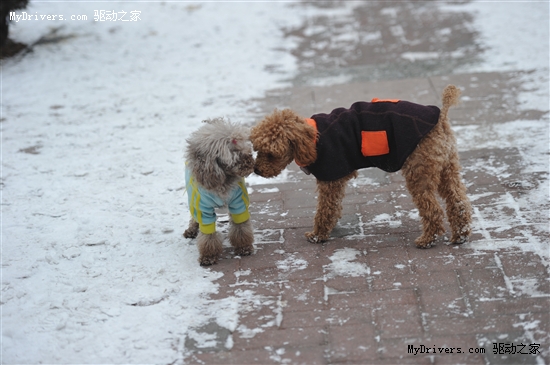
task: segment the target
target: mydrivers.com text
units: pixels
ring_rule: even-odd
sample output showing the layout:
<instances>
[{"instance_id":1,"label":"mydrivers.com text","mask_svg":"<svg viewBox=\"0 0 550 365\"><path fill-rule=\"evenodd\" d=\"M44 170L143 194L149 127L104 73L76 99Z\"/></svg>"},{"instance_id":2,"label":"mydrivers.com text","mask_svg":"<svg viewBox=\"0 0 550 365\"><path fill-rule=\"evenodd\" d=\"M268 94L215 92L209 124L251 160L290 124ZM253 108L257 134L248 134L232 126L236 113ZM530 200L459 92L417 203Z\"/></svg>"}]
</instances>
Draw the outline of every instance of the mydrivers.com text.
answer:
<instances>
[{"instance_id":1,"label":"mydrivers.com text","mask_svg":"<svg viewBox=\"0 0 550 365\"><path fill-rule=\"evenodd\" d=\"M408 345L407 349L407 353L416 355L423 354L461 354L466 351L459 347L443 347L429 346L421 345L417 347L412 345ZM470 348L468 352L471 353L485 353L485 348Z\"/></svg>"},{"instance_id":2,"label":"mydrivers.com text","mask_svg":"<svg viewBox=\"0 0 550 365\"><path fill-rule=\"evenodd\" d=\"M415 355L426 354L460 354L464 353L477 354L485 354L486 351L484 347L464 349L459 347L441 347L421 345L417 346L412 345L408 345L406 353ZM533 343L529 344L517 343L493 343L492 353L495 355L537 355L541 354L540 348L542 344Z\"/></svg>"},{"instance_id":3,"label":"mydrivers.com text","mask_svg":"<svg viewBox=\"0 0 550 365\"><path fill-rule=\"evenodd\" d=\"M72 15L58 14L42 14L37 12L33 13L29 13L24 11L19 13L17 12L9 12L9 20L15 22L40 21L63 21L67 20L78 21L86 21L93 18L93 20L97 22L114 21L128 22L129 21L141 21L141 11L136 10L128 11L121 10L117 11L109 10L94 10L93 17L85 14Z\"/></svg>"}]
</instances>

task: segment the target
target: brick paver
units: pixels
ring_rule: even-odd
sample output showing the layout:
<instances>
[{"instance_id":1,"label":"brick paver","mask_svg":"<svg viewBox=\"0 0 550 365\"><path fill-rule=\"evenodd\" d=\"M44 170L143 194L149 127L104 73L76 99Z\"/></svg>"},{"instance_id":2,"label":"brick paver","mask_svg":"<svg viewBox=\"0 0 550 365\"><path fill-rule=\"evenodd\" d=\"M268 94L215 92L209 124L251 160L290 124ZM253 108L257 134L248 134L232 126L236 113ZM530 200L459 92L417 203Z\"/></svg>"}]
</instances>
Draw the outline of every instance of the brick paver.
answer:
<instances>
[{"instance_id":1,"label":"brick paver","mask_svg":"<svg viewBox=\"0 0 550 365\"><path fill-rule=\"evenodd\" d=\"M461 246L449 245L441 238L432 249L419 250L413 244L420 231L420 221L400 174L386 174L377 170L362 170L358 179L350 182L344 202L343 216L330 241L322 245L308 243L303 236L311 227L316 205L315 179L290 166L292 182L252 187L251 206L257 241L254 256L233 259L230 247L226 247L227 256L211 269L225 274L219 279L219 292L211 300L235 299L240 307L238 322L233 332L215 331L220 346L204 349L186 346L193 354L188 360L192 363L219 364L280 363L303 364L334 364L347 363L370 364L532 364L550 361L550 331L549 327L550 287L547 262L535 253L508 246L493 250L476 249L476 244L509 240L528 243L533 239L543 240L540 227L548 222L538 214L515 207L514 203L531 189L537 187L541 176L524 174L521 153L515 147L462 151L463 174L474 207L475 227L470 242ZM368 99L371 95L363 90L376 90L376 96L389 94L411 100L419 92L427 102L437 103L438 98L430 84L440 91L448 83L460 84L472 77L486 81L485 91L482 86L451 114L454 126L501 122L504 114L492 115L488 109L478 110L479 99L491 91L491 103L499 104L494 85L501 87L514 75L477 74L428 79L352 85L348 88L358 95L330 90L330 100L321 110L330 110L330 106L348 105L348 99ZM306 114L308 106L300 95L308 95L306 90L294 89L287 104ZM539 354L493 354L494 346L510 353L513 345L527 345L521 349L526 353L539 343ZM329 90L314 87L317 104ZM499 223L498 216L512 218L517 224ZM478 168L480 161L498 171ZM507 114L506 121L515 118Z\"/></svg>"}]
</instances>

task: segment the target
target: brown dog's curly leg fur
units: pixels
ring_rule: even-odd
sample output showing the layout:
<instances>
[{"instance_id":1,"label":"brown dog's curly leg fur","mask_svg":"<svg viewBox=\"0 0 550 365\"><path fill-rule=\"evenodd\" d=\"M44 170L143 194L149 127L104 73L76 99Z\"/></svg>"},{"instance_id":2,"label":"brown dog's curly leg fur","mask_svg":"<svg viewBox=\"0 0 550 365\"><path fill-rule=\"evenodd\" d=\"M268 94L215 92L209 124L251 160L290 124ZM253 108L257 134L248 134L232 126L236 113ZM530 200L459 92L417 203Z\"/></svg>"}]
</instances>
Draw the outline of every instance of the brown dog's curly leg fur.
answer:
<instances>
[{"instance_id":1,"label":"brown dog's curly leg fur","mask_svg":"<svg viewBox=\"0 0 550 365\"><path fill-rule=\"evenodd\" d=\"M253 229L249 219L244 222L239 224L231 223L229 231L229 239L231 244L234 248L235 255L242 256L247 256L253 253L254 249L253 243L254 239Z\"/></svg>"},{"instance_id":2,"label":"brown dog's curly leg fur","mask_svg":"<svg viewBox=\"0 0 550 365\"><path fill-rule=\"evenodd\" d=\"M470 202L466 194L466 188L462 182L459 174L460 168L458 154L453 147L453 152L449 162L442 170L440 184L438 190L441 197L445 199L446 203L446 212L451 228L452 234L451 239L451 243L456 244L462 244L467 240L471 232L471 220L472 210Z\"/></svg>"},{"instance_id":3,"label":"brown dog's curly leg fur","mask_svg":"<svg viewBox=\"0 0 550 365\"><path fill-rule=\"evenodd\" d=\"M404 176L406 180L406 186L412 197L414 203L418 209L422 224L423 231L421 236L414 240L418 248L430 248L437 237L445 232L443 222L444 216L444 212L440 204L437 199L436 194L440 185L440 179L442 168L441 159L438 154L431 154L435 145L440 141L433 138L434 132L426 137L409 157L405 163L402 170Z\"/></svg>"},{"instance_id":4,"label":"brown dog's curly leg fur","mask_svg":"<svg viewBox=\"0 0 550 365\"><path fill-rule=\"evenodd\" d=\"M357 171L339 180L331 181L323 181L317 180L318 201L316 214L314 220L314 227L313 232L307 232L305 235L309 242L318 243L328 240L331 232L340 218L342 210L342 201L344 197L347 181L357 176Z\"/></svg>"},{"instance_id":5,"label":"brown dog's curly leg fur","mask_svg":"<svg viewBox=\"0 0 550 365\"><path fill-rule=\"evenodd\" d=\"M419 211L423 228L422 235L415 240L417 247L422 248L430 248L433 244L438 235L443 234L445 230L443 224L444 213L436 197L435 192L437 188L433 183L434 182L429 180L420 186L416 186L407 182L407 186L412 196L413 200Z\"/></svg>"}]
</instances>

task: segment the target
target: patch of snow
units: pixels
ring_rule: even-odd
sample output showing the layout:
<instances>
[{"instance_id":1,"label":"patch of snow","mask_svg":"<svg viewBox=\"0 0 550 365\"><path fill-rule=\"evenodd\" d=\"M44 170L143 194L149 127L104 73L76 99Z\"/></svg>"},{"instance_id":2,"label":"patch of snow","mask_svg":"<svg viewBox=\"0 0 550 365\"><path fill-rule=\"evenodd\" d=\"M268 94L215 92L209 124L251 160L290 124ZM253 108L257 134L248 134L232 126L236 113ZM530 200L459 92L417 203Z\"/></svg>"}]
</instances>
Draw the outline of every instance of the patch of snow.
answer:
<instances>
[{"instance_id":1,"label":"patch of snow","mask_svg":"<svg viewBox=\"0 0 550 365\"><path fill-rule=\"evenodd\" d=\"M261 185L272 185L283 183L296 181L292 176L292 172L286 168L277 176L272 178L265 178L258 175L254 174L249 175L246 179L247 184L252 186Z\"/></svg>"},{"instance_id":2,"label":"patch of snow","mask_svg":"<svg viewBox=\"0 0 550 365\"><path fill-rule=\"evenodd\" d=\"M441 4L442 8L451 11L455 10L468 12L474 15L473 27L479 32L479 42L485 47L482 57L482 63L466 67L456 72L495 72L524 70L529 72L522 76L524 82L518 94L518 98L524 111L531 109L545 111L549 110L549 92L550 60L548 56L550 46L548 41L550 28L550 5L547 1L535 2L501 2L497 8L491 2L474 1L458 5ZM520 43L515 41L511 47L510 28L514 33L514 39L521 39Z\"/></svg>"},{"instance_id":3,"label":"patch of snow","mask_svg":"<svg viewBox=\"0 0 550 365\"><path fill-rule=\"evenodd\" d=\"M547 118L540 120L520 120L494 124L479 125L453 126L456 135L459 148L462 151L466 151L489 148L497 148L510 147L517 148L521 152L526 164L525 168L527 173L543 171L548 171L548 162L550 161L548 155L550 146L549 141L550 129L550 125ZM482 163L478 168L483 168ZM493 172L498 174L498 171Z\"/></svg>"},{"instance_id":4,"label":"patch of snow","mask_svg":"<svg viewBox=\"0 0 550 365\"><path fill-rule=\"evenodd\" d=\"M243 324L241 324L236 330L240 333L240 337L245 339L248 338L253 338L256 334L264 332L264 330L260 328L255 328L251 329L247 327Z\"/></svg>"},{"instance_id":5,"label":"patch of snow","mask_svg":"<svg viewBox=\"0 0 550 365\"><path fill-rule=\"evenodd\" d=\"M274 193L279 192L279 188L275 187L271 188L268 188L258 189L258 192L261 193Z\"/></svg>"},{"instance_id":6,"label":"patch of snow","mask_svg":"<svg viewBox=\"0 0 550 365\"><path fill-rule=\"evenodd\" d=\"M306 260L297 258L292 254L289 255L289 256L282 260L277 261L276 264L278 269L282 271L287 272L306 269L308 265L308 263Z\"/></svg>"},{"instance_id":7,"label":"patch of snow","mask_svg":"<svg viewBox=\"0 0 550 365\"><path fill-rule=\"evenodd\" d=\"M254 235L255 239L254 245L259 245L275 243L284 243L283 229L265 229L263 230L256 230Z\"/></svg>"},{"instance_id":8,"label":"patch of snow","mask_svg":"<svg viewBox=\"0 0 550 365\"><path fill-rule=\"evenodd\" d=\"M341 249L337 249L329 259L333 262L324 266L327 276L330 277L342 276L347 277L358 277L368 275L370 274L370 269L366 264L358 262L354 262L357 257L361 255L361 251L351 248L345 248Z\"/></svg>"},{"instance_id":9,"label":"patch of snow","mask_svg":"<svg viewBox=\"0 0 550 365\"><path fill-rule=\"evenodd\" d=\"M464 57L464 50L459 50L448 53L434 52L403 52L400 57L412 62L419 61L431 60L439 58L443 56L449 56L452 58L457 58Z\"/></svg>"},{"instance_id":10,"label":"patch of snow","mask_svg":"<svg viewBox=\"0 0 550 365\"><path fill-rule=\"evenodd\" d=\"M284 50L281 27L299 24L305 12L301 7L288 12L289 3L140 3L91 1L63 3L31 2L25 12L38 15L63 14L66 20L12 22L9 35L15 40L31 44L45 36L66 38L59 42L45 42L23 57L2 61L1 139L2 143L2 360L9 363L80 363L84 360L99 363L171 362L178 356L178 346L191 332L200 345L208 346L213 340L195 330L212 320L231 331L238 329L239 304L257 301L256 296L209 300L208 296L217 292L220 274L199 266L195 241L180 237L189 219L183 184L185 139L207 118L223 116L238 122L253 123L249 111L253 107L248 100L261 96L266 90L286 85L280 72L268 72L270 68L291 73L295 68L294 57ZM139 22L94 22L94 10L108 9L117 12L141 11ZM255 231L257 245L284 240L280 230ZM71 15L87 15L87 20L71 21ZM286 174L268 183L287 181ZM249 184L261 184L258 178L249 177Z\"/></svg>"},{"instance_id":11,"label":"patch of snow","mask_svg":"<svg viewBox=\"0 0 550 365\"><path fill-rule=\"evenodd\" d=\"M474 15L473 27L479 31L480 42L487 47L483 55L483 61L481 65L475 66L478 71L487 72L499 71L548 69L549 65L548 53L549 47L549 2L502 2L496 8L492 2L473 1L457 5L450 5L442 2L442 8L450 11L454 10L470 12ZM510 29L513 29L515 39L521 39L521 42L514 42L511 47Z\"/></svg>"},{"instance_id":12,"label":"patch of snow","mask_svg":"<svg viewBox=\"0 0 550 365\"><path fill-rule=\"evenodd\" d=\"M401 57L412 62L419 60L427 60L436 59L440 57L440 53L436 52L406 52L401 54Z\"/></svg>"},{"instance_id":13,"label":"patch of snow","mask_svg":"<svg viewBox=\"0 0 550 365\"><path fill-rule=\"evenodd\" d=\"M549 166L549 140L550 126L547 120L521 120L489 125L454 126L460 150L473 150L477 149L510 147L517 148L523 161L522 169L525 174L537 174L542 178L536 182L526 181L518 181L519 185L527 189L524 194L513 196L508 193L499 196L491 193L471 197L473 202L480 198L494 195L493 203L486 205L483 211L474 206L474 232L481 233L484 239L476 242L471 247L476 249L497 250L509 247L517 247L525 251L535 252L545 260L546 264L550 266L550 250L546 241L541 238L550 235L548 224L548 204L550 200L550 187L548 182ZM472 165L466 166L465 169L484 172L504 179L508 177L509 166L491 157ZM519 237L501 238L495 239L490 232L501 232L521 225ZM505 213L511 209L516 213L512 216ZM478 136L484 134L483 139Z\"/></svg>"},{"instance_id":14,"label":"patch of snow","mask_svg":"<svg viewBox=\"0 0 550 365\"><path fill-rule=\"evenodd\" d=\"M353 80L353 76L347 75L338 75L334 76L319 76L312 80L308 82L308 86L309 85L316 87L328 86L336 84L344 84L352 81Z\"/></svg>"},{"instance_id":15,"label":"patch of snow","mask_svg":"<svg viewBox=\"0 0 550 365\"><path fill-rule=\"evenodd\" d=\"M245 270L236 271L234 274L236 277L247 276L251 274L251 270L249 269Z\"/></svg>"},{"instance_id":16,"label":"patch of snow","mask_svg":"<svg viewBox=\"0 0 550 365\"><path fill-rule=\"evenodd\" d=\"M398 227L402 225L402 221L394 219L391 215L386 213L382 213L374 217L371 222L366 224L388 224L389 228L394 228Z\"/></svg>"}]
</instances>

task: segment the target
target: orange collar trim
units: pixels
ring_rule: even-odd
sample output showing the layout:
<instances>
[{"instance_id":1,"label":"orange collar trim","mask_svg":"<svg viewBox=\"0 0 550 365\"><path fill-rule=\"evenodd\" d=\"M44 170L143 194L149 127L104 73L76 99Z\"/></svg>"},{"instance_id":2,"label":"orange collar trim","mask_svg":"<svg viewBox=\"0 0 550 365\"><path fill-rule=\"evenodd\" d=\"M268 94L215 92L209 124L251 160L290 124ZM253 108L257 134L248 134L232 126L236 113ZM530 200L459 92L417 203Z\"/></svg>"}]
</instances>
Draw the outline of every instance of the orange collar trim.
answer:
<instances>
[{"instance_id":1,"label":"orange collar trim","mask_svg":"<svg viewBox=\"0 0 550 365\"><path fill-rule=\"evenodd\" d=\"M400 101L400 99L384 99L374 98L370 101L373 103L378 103L385 102L396 103Z\"/></svg>"},{"instance_id":2,"label":"orange collar trim","mask_svg":"<svg viewBox=\"0 0 550 365\"><path fill-rule=\"evenodd\" d=\"M317 125L315 120L310 118L306 118L305 120L306 124L307 124L312 127L317 131ZM316 137L314 140L316 141Z\"/></svg>"},{"instance_id":3,"label":"orange collar trim","mask_svg":"<svg viewBox=\"0 0 550 365\"><path fill-rule=\"evenodd\" d=\"M316 121L313 119L309 118L305 118L305 120L304 120L306 124L314 128L316 132L318 131ZM299 163L297 159L295 159L295 163L300 167L303 169L306 165ZM315 145L317 142L317 133L316 133L313 141Z\"/></svg>"}]
</instances>

